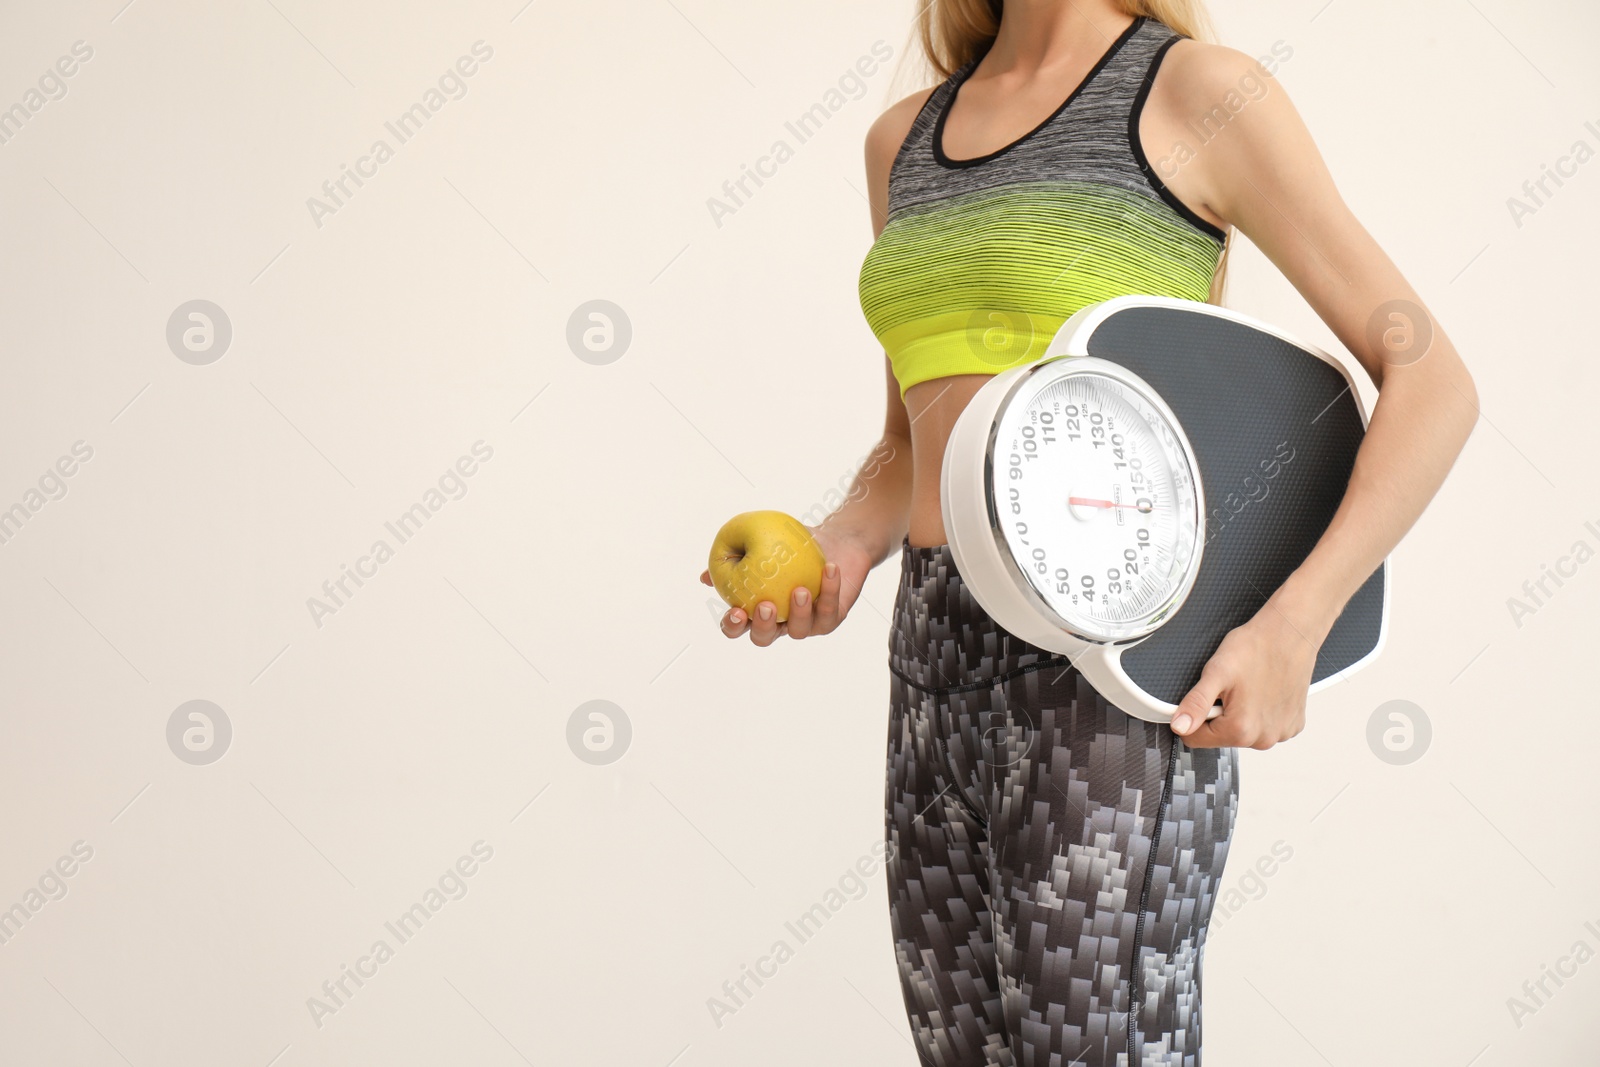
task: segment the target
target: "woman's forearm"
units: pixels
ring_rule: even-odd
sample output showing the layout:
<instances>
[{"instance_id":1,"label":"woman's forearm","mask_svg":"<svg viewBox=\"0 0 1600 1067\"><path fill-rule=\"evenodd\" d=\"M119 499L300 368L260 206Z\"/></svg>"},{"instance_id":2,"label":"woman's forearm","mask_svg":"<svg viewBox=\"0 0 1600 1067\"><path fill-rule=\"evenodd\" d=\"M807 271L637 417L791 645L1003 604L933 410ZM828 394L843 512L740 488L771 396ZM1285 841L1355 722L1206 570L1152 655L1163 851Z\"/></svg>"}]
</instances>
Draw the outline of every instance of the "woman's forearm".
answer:
<instances>
[{"instance_id":1,"label":"woman's forearm","mask_svg":"<svg viewBox=\"0 0 1600 1067\"><path fill-rule=\"evenodd\" d=\"M1307 638L1320 644L1349 600L1417 520L1444 481L1477 420L1477 399L1472 380L1451 351L1432 364L1388 369L1341 505L1321 540L1271 600Z\"/></svg>"},{"instance_id":2,"label":"woman's forearm","mask_svg":"<svg viewBox=\"0 0 1600 1067\"><path fill-rule=\"evenodd\" d=\"M897 552L908 529L913 473L911 442L908 438L887 432L853 478L844 503L825 518L818 528L839 536L848 537L864 549L875 566Z\"/></svg>"}]
</instances>

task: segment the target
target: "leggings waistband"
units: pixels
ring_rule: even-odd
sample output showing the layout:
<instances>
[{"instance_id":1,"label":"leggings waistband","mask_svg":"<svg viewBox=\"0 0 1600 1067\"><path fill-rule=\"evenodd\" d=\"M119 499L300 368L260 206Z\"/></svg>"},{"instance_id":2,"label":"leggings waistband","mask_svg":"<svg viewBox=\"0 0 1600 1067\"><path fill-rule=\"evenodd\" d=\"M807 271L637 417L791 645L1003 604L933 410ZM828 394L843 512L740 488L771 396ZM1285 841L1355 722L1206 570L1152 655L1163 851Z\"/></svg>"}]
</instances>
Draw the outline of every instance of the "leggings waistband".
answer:
<instances>
[{"instance_id":1,"label":"leggings waistband","mask_svg":"<svg viewBox=\"0 0 1600 1067\"><path fill-rule=\"evenodd\" d=\"M908 537L902 540L901 570L889 641L889 666L906 683L925 690L938 691L984 684L1026 667L1047 663L1069 664L1066 657L1035 646L1004 629L980 605L960 575L950 545L912 546Z\"/></svg>"}]
</instances>

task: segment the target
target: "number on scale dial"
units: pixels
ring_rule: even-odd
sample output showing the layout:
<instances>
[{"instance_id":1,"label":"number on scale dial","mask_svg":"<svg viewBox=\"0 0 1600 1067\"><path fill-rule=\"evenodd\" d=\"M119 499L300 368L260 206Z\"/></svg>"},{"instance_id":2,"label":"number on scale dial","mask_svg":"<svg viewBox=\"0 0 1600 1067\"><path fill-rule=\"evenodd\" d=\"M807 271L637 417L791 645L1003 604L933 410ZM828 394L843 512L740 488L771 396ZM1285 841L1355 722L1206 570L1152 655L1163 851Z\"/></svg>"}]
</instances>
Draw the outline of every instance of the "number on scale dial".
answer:
<instances>
[{"instance_id":1,"label":"number on scale dial","mask_svg":"<svg viewBox=\"0 0 1600 1067\"><path fill-rule=\"evenodd\" d=\"M1139 391L1101 373L1088 372L1062 376L1046 383L1022 403L1011 403L997 430L993 457L994 497L1000 528L1019 567L1045 602L1079 633L1110 636L1142 627L1167 609L1195 562L1199 516L1195 480L1186 451L1166 416Z\"/></svg>"}]
</instances>

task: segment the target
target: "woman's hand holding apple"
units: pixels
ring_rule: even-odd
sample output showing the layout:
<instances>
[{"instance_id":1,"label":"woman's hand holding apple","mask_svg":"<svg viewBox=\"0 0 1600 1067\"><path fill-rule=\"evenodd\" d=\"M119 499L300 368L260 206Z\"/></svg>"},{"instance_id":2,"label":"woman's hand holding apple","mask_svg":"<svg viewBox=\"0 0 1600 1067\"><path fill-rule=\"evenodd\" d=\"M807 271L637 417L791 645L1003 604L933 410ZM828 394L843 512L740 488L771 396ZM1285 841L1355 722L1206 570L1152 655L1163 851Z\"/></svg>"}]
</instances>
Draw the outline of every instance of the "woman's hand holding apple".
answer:
<instances>
[{"instance_id":1,"label":"woman's hand holding apple","mask_svg":"<svg viewBox=\"0 0 1600 1067\"><path fill-rule=\"evenodd\" d=\"M718 589L725 599L736 604L721 618L720 627L725 636L735 639L749 633L752 643L763 648L784 635L797 639L829 633L841 624L858 597L872 562L869 553L849 536L823 527L805 527L782 513L756 512L737 517L725 526L712 553L711 565L701 574L701 581ZM739 551L746 540L753 541L771 531L779 516L810 534L815 554L804 550L783 554L762 588L745 576L742 580L731 569L742 561ZM790 589L786 605L774 601L772 589ZM718 567L720 582L713 580L712 567ZM724 551L727 541L736 542L732 552Z\"/></svg>"}]
</instances>

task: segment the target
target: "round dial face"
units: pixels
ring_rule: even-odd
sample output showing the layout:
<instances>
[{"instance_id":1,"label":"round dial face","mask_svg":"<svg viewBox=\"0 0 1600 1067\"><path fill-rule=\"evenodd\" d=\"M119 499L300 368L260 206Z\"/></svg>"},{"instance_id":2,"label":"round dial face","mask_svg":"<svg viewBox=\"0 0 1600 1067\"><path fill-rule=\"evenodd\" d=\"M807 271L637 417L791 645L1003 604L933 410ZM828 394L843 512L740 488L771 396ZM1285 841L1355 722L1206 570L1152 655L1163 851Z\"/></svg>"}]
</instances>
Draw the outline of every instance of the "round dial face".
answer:
<instances>
[{"instance_id":1,"label":"round dial face","mask_svg":"<svg viewBox=\"0 0 1600 1067\"><path fill-rule=\"evenodd\" d=\"M1196 472L1181 434L1161 405L1142 390L1105 373L1087 370L1043 375L1019 393L1000 414L992 450L992 487L995 521L1015 563L1042 600L1072 630L1090 639L1117 640L1141 636L1159 626L1187 593L1198 565L1200 500Z\"/></svg>"}]
</instances>

